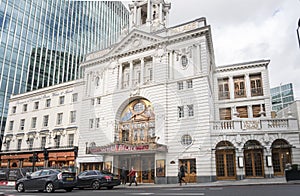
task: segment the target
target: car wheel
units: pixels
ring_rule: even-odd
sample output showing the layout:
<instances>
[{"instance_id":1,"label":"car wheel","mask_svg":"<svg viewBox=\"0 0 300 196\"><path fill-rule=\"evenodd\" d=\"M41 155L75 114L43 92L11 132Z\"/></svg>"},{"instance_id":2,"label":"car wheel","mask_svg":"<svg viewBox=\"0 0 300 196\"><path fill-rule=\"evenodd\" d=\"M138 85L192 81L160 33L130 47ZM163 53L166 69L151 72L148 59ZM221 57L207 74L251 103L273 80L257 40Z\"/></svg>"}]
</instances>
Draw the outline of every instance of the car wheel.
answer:
<instances>
[{"instance_id":1,"label":"car wheel","mask_svg":"<svg viewBox=\"0 0 300 196\"><path fill-rule=\"evenodd\" d=\"M25 191L24 184L23 183L19 183L17 187L17 191L20 192L24 192Z\"/></svg>"},{"instance_id":2,"label":"car wheel","mask_svg":"<svg viewBox=\"0 0 300 196\"><path fill-rule=\"evenodd\" d=\"M53 182L52 184L51 182L47 184L46 187L47 188L45 188L47 193L50 193L54 192L55 189L54 188Z\"/></svg>"},{"instance_id":3,"label":"car wheel","mask_svg":"<svg viewBox=\"0 0 300 196\"><path fill-rule=\"evenodd\" d=\"M92 183L92 187L95 191L96 190L100 189L100 185L99 181L95 181Z\"/></svg>"},{"instance_id":4,"label":"car wheel","mask_svg":"<svg viewBox=\"0 0 300 196\"><path fill-rule=\"evenodd\" d=\"M108 186L107 189L109 190L113 189L114 186Z\"/></svg>"},{"instance_id":5,"label":"car wheel","mask_svg":"<svg viewBox=\"0 0 300 196\"><path fill-rule=\"evenodd\" d=\"M70 192L74 189L72 188L68 188L64 190L66 190L66 192Z\"/></svg>"}]
</instances>

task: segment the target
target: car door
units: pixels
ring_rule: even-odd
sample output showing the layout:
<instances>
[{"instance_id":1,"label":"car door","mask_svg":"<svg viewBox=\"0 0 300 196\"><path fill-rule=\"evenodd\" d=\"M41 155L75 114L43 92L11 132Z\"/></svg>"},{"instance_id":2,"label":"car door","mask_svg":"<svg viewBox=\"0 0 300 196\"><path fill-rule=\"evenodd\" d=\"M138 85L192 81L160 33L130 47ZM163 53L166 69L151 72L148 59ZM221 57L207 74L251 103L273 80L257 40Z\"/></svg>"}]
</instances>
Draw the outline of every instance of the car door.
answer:
<instances>
[{"instance_id":1,"label":"car door","mask_svg":"<svg viewBox=\"0 0 300 196\"><path fill-rule=\"evenodd\" d=\"M44 190L44 189L49 178L51 174L50 175L50 171L49 169L46 169L42 170L38 178L37 179L37 183L36 188L39 190Z\"/></svg>"},{"instance_id":2,"label":"car door","mask_svg":"<svg viewBox=\"0 0 300 196\"><path fill-rule=\"evenodd\" d=\"M85 171L78 175L78 183L80 187L90 187L90 186L92 182L95 178L96 172L92 171Z\"/></svg>"},{"instance_id":3,"label":"car door","mask_svg":"<svg viewBox=\"0 0 300 196\"><path fill-rule=\"evenodd\" d=\"M38 188L38 183L37 183L39 179L39 176L41 172L41 170L34 172L29 176L27 178L24 182L25 191L26 190L37 190Z\"/></svg>"}]
</instances>

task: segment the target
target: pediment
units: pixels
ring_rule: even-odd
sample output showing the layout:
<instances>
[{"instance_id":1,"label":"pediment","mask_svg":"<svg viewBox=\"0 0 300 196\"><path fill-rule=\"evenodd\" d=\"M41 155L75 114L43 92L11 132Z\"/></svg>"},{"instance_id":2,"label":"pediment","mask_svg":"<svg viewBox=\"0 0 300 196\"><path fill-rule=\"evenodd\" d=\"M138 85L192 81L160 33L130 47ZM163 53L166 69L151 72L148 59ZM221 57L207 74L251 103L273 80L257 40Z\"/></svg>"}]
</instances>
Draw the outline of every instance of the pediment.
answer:
<instances>
[{"instance_id":1,"label":"pediment","mask_svg":"<svg viewBox=\"0 0 300 196\"><path fill-rule=\"evenodd\" d=\"M147 47L161 41L163 38L158 36L147 33L137 30L133 30L133 31L123 38L123 40L119 42L119 44L115 45L117 46L108 53L111 55L116 55L114 54L124 53L138 49Z\"/></svg>"}]
</instances>

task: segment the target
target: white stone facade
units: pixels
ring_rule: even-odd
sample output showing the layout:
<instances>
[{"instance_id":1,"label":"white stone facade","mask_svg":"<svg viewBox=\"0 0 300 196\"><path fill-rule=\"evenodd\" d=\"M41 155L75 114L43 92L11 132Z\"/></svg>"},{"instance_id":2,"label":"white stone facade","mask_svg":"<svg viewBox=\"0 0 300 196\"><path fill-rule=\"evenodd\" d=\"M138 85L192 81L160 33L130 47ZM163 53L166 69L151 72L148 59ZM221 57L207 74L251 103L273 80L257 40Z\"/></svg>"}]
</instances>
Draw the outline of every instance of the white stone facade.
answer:
<instances>
[{"instance_id":1,"label":"white stone facade","mask_svg":"<svg viewBox=\"0 0 300 196\"><path fill-rule=\"evenodd\" d=\"M206 19L202 18L170 28L166 28L168 11L171 6L163 1L140 1L130 6L132 13L132 27L119 43L105 50L90 54L81 65L83 72L83 81L76 81L80 104L52 108L51 115L56 115L61 110L69 111L74 108L79 111L76 123L79 152L77 162L80 169L107 169L119 175L123 166L130 167L134 164L139 174L138 181L144 183L177 183L178 167L184 163L186 167L186 179L190 182L201 182L228 179L281 176L286 163L299 163L299 130L296 118L271 119L268 66L270 61L262 60L217 67L215 63L210 26L206 24ZM160 15L141 19L145 10L152 13L154 8L159 11ZM22 100L27 100L26 95L37 96L33 92L18 96ZM285 159L275 159L284 152ZM10 108L17 103L13 97ZM63 127L68 127L68 122L64 121ZM147 113L150 108L154 115ZM66 85L66 89L74 88ZM255 164L259 162L258 170ZM13 114L8 116L13 119ZM54 92L57 87L53 87Z\"/></svg>"}]
</instances>

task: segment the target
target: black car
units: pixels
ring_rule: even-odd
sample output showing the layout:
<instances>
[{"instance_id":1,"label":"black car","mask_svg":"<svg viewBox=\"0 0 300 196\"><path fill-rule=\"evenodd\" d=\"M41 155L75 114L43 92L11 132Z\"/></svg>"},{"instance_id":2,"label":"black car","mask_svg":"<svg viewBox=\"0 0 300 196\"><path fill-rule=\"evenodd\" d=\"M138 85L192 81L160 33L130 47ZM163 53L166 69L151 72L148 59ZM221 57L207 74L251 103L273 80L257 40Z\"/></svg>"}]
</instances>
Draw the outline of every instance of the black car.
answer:
<instances>
[{"instance_id":1,"label":"black car","mask_svg":"<svg viewBox=\"0 0 300 196\"><path fill-rule=\"evenodd\" d=\"M115 186L120 185L121 182L118 176L106 171L92 170L86 170L78 175L77 178L77 185L76 187L80 189L87 188L91 188L96 190L101 188L102 187L107 187L107 189L111 189Z\"/></svg>"},{"instance_id":2,"label":"black car","mask_svg":"<svg viewBox=\"0 0 300 196\"><path fill-rule=\"evenodd\" d=\"M26 190L37 190L41 192L42 193L45 189L47 193L53 192L57 189L64 189L68 192L71 192L76 185L76 174L72 172L67 171L63 171L56 169L43 169L32 173L31 175L27 173L26 177L20 179L16 182L15 189L19 192L23 192Z\"/></svg>"}]
</instances>

